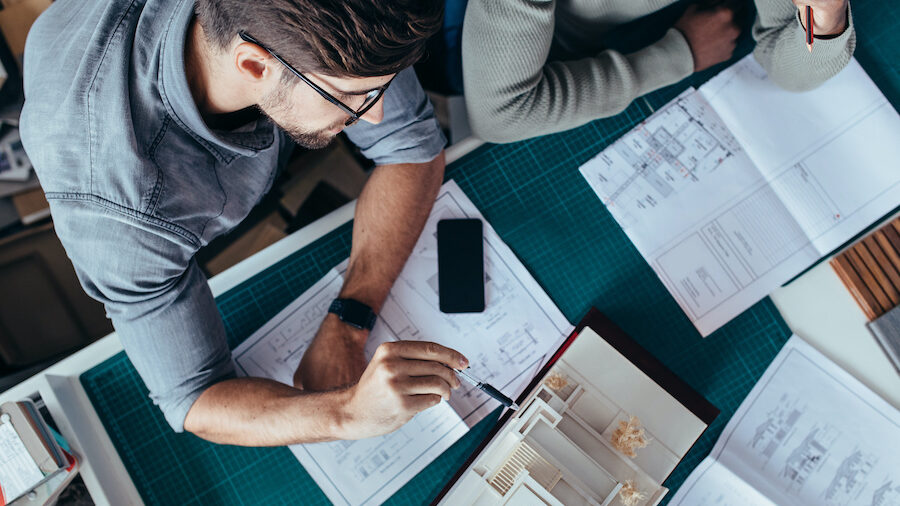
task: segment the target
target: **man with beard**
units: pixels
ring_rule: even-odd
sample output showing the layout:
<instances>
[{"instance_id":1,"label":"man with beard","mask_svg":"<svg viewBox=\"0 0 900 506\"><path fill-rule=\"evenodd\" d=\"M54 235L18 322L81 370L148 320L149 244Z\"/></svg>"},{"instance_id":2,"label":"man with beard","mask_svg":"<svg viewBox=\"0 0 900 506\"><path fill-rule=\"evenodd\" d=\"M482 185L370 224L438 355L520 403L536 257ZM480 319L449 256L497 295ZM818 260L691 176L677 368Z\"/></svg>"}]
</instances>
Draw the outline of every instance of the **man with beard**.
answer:
<instances>
[{"instance_id":1,"label":"man with beard","mask_svg":"<svg viewBox=\"0 0 900 506\"><path fill-rule=\"evenodd\" d=\"M371 325L420 233L443 178L445 144L429 104L410 67L423 53L426 39L441 27L442 0L415 0L319 2L314 0L132 0L59 0L45 12L30 31L25 57L26 100L20 132L51 206L56 229L87 293L104 303L125 349L171 426L217 442L248 445L276 445L375 436L394 430L420 411L448 397L459 382L450 368L467 364L458 352L430 343L404 342L382 345L367 366L362 352ZM206 280L193 256L199 248L236 226L268 190L295 142L312 149L324 147L342 130L377 166L360 197L356 211L349 269L340 295L298 368L293 387L264 379L236 377L222 322Z\"/></svg>"}]
</instances>

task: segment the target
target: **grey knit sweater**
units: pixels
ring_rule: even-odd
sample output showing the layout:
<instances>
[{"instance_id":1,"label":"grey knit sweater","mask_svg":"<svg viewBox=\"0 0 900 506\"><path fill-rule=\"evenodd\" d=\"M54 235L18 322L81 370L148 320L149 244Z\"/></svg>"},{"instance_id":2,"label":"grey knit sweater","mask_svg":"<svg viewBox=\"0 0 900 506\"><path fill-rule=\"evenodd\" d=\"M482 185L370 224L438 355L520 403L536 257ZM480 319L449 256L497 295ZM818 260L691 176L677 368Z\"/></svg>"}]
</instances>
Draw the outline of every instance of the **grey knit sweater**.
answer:
<instances>
[{"instance_id":1,"label":"grey knit sweater","mask_svg":"<svg viewBox=\"0 0 900 506\"><path fill-rule=\"evenodd\" d=\"M693 72L693 58L688 43L679 31L672 28L658 41L634 53L626 54L604 49L596 42L597 35L611 28L665 7L676 0L469 0L465 17L462 44L464 82L467 108L473 130L478 137L491 142L509 142L569 129L593 120L622 112L636 97L684 79ZM790 0L755 0L758 13L752 32L757 44L754 54L776 83L791 91L814 88L842 69L849 61L855 46L855 35L851 18L848 28L837 38L816 41L811 54L807 49L796 8ZM551 47L583 56L579 59L553 61L548 58Z\"/></svg>"}]
</instances>

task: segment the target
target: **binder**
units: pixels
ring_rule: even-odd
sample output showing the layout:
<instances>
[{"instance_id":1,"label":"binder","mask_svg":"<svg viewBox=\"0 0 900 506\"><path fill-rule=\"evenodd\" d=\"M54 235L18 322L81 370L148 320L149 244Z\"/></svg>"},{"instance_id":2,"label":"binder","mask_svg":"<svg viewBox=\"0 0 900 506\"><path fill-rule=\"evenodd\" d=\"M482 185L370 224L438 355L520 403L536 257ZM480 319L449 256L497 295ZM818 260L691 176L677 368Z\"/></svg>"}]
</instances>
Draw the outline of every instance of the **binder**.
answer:
<instances>
[{"instance_id":1,"label":"binder","mask_svg":"<svg viewBox=\"0 0 900 506\"><path fill-rule=\"evenodd\" d=\"M14 480L15 486L0 482L0 504L17 504L21 501L29 501L25 494L57 478L64 473L68 474L66 483L74 476L77 465L77 459L63 450L57 442L54 435L41 416L35 404L30 400L17 402L8 402L0 405L0 423L11 426L15 434L8 440L15 443L6 449L18 447L20 453L16 455L7 455L3 461L4 465L17 466L1 474ZM25 465L29 460L33 462L37 470L31 464ZM43 504L33 501L29 504ZM15 442L16 436L21 443Z\"/></svg>"},{"instance_id":2,"label":"binder","mask_svg":"<svg viewBox=\"0 0 900 506\"><path fill-rule=\"evenodd\" d=\"M29 400L16 402L8 402L0 405L0 415L5 414L9 415L11 423L31 456L42 472L48 474L68 466L67 461L60 447L51 434L49 428L40 416L34 403Z\"/></svg>"}]
</instances>

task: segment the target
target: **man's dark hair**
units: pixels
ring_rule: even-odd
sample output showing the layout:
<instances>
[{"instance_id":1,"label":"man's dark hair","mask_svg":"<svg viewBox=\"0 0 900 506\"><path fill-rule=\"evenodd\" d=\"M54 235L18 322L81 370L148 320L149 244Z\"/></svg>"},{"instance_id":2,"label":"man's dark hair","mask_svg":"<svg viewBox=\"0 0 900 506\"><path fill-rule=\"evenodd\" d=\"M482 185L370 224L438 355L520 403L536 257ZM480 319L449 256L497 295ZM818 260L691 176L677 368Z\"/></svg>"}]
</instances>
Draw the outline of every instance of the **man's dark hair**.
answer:
<instances>
[{"instance_id":1,"label":"man's dark hair","mask_svg":"<svg viewBox=\"0 0 900 506\"><path fill-rule=\"evenodd\" d=\"M444 0L197 0L196 9L199 22L212 44L227 49L241 29L270 48L301 72L310 72L339 77L371 77L392 74L412 65L424 54L427 39L441 28Z\"/></svg>"}]
</instances>

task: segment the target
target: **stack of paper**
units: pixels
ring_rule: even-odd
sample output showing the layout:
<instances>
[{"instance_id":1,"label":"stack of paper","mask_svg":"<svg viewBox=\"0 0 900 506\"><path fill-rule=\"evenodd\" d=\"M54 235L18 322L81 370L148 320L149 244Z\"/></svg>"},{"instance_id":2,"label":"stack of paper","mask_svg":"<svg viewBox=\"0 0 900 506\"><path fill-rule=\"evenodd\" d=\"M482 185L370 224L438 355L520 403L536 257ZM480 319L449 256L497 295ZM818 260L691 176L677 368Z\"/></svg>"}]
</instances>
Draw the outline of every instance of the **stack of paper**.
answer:
<instances>
[{"instance_id":1,"label":"stack of paper","mask_svg":"<svg viewBox=\"0 0 900 506\"><path fill-rule=\"evenodd\" d=\"M59 445L50 429L43 420L33 402L29 401L15 402L8 402L0 406L0 504L8 504L46 482L62 474L74 476L74 457L70 458Z\"/></svg>"}]
</instances>

